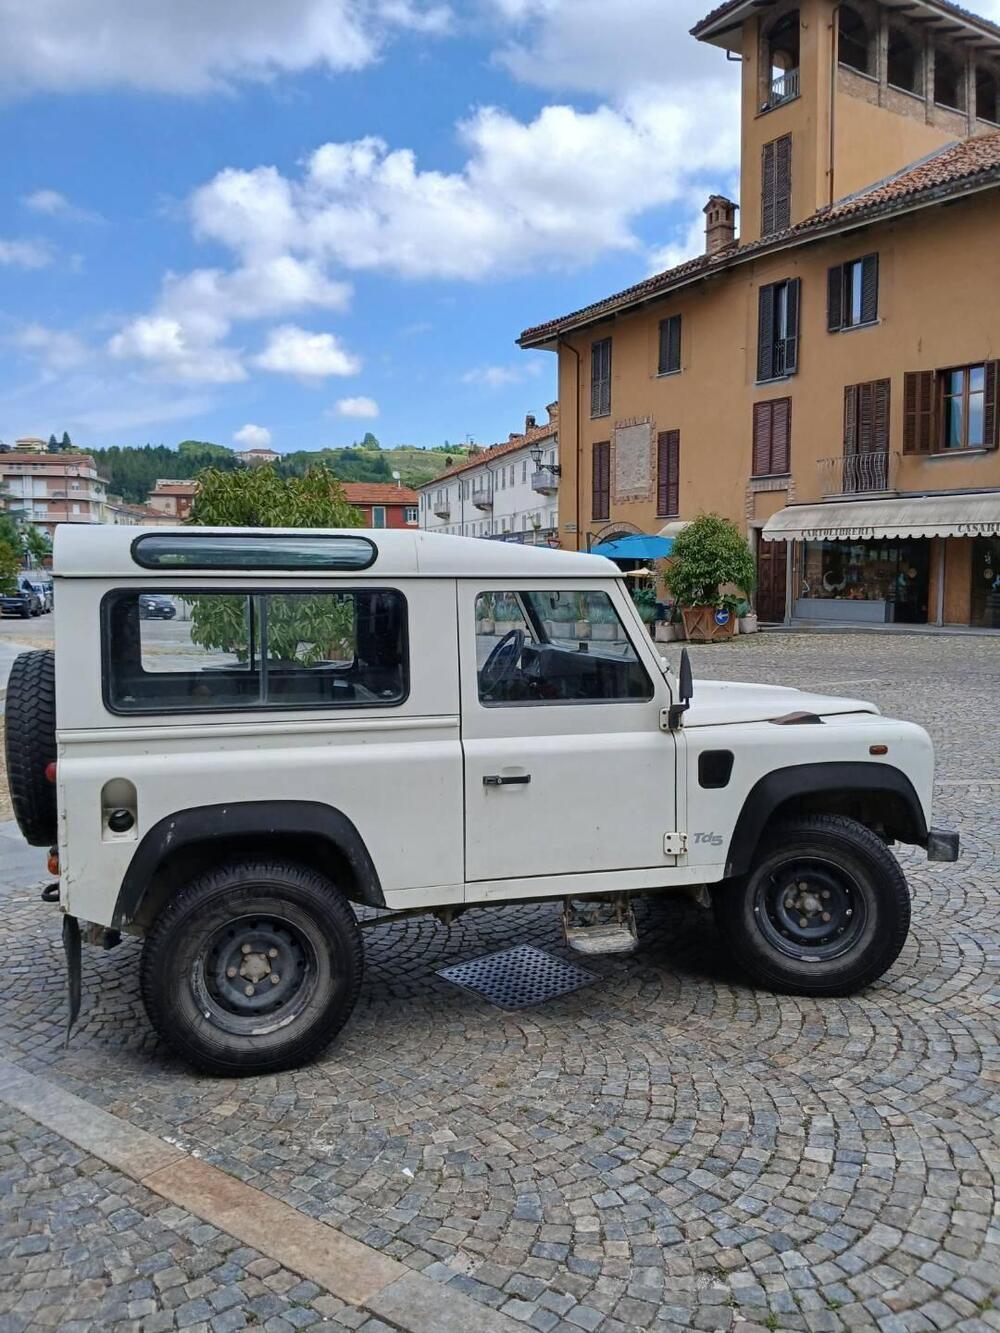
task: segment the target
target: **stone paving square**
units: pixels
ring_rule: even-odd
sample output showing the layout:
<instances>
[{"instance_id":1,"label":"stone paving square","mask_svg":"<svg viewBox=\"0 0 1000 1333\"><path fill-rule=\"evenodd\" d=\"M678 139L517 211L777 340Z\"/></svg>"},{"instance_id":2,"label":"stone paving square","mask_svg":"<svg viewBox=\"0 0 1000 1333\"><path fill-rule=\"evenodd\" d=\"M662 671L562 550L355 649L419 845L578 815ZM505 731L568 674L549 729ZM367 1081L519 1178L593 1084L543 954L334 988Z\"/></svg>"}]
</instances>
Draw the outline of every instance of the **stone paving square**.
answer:
<instances>
[{"instance_id":1,"label":"stone paving square","mask_svg":"<svg viewBox=\"0 0 1000 1333\"><path fill-rule=\"evenodd\" d=\"M504 1013L437 976L439 968L525 943L566 958L558 903L469 912L447 930L423 918L368 933L368 973L356 1015L320 1063L280 1076L226 1082L192 1074L157 1043L142 1011L137 988L138 945L85 953L83 1016L67 1050L63 1046L63 970L57 913L38 900L42 860L24 849L9 826L0 831L4 965L0 973L0 1055L358 1239L440 1284L443 1313L453 1291L540 1333L770 1329L904 1333L1000 1330L1000 754L993 718L1000 693L1000 641L988 638L876 634L779 634L695 650L695 675L788 683L875 700L886 713L926 725L938 749L937 821L961 829L964 855L957 865L932 865L910 848L899 852L913 890L913 933L885 979L853 998L820 1001L755 992L729 964L707 912L667 896L639 908L637 953L586 959L598 983L533 1009ZM375 1333L388 1325L332 1301L68 1145L23 1116L0 1114L0 1333L34 1329L289 1329L326 1321Z\"/></svg>"}]
</instances>

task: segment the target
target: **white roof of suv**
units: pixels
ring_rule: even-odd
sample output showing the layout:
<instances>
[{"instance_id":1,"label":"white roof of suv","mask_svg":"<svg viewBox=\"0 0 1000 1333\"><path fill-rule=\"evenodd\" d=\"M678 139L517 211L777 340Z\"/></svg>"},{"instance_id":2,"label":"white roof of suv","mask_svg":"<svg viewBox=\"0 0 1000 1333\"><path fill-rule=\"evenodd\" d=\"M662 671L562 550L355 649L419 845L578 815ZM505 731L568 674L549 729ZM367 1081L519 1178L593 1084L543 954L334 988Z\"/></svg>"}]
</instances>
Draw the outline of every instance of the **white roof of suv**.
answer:
<instances>
[{"instance_id":1,"label":"white roof of suv","mask_svg":"<svg viewBox=\"0 0 1000 1333\"><path fill-rule=\"evenodd\" d=\"M503 578L593 578L620 577L619 568L604 557L509 542L390 529L271 529L61 524L55 530L53 571L56 577L87 577L198 578L239 575L259 580L293 573L296 579L337 576L402 576ZM237 538L251 536L266 546L266 536L308 538L334 537L367 539L375 547L375 558L364 568L336 569L275 564L267 568L234 565L230 568L218 562L151 568L135 559L134 546L141 538L180 538L184 543L203 537Z\"/></svg>"}]
</instances>

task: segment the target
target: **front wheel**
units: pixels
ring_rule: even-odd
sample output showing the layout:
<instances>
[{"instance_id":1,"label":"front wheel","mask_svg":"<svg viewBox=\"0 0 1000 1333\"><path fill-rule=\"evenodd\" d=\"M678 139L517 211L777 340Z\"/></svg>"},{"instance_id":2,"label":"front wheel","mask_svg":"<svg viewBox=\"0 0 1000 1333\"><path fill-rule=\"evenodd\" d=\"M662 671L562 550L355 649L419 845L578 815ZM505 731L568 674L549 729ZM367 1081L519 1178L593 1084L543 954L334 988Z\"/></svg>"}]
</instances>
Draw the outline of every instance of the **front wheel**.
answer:
<instances>
[{"instance_id":1,"label":"front wheel","mask_svg":"<svg viewBox=\"0 0 1000 1333\"><path fill-rule=\"evenodd\" d=\"M898 862L882 841L865 826L850 818L830 815L804 818L777 825L763 836L750 872L739 880L718 886L713 895L716 921L737 962L753 980L769 989L804 995L844 995L854 993L882 976L896 960L907 938L910 921L910 894Z\"/></svg>"},{"instance_id":2,"label":"front wheel","mask_svg":"<svg viewBox=\"0 0 1000 1333\"><path fill-rule=\"evenodd\" d=\"M205 1072L221 1075L264 1074L300 1065L316 1057L332 1040L353 1011L364 971L360 929L345 896L322 874L290 862L235 861L203 874L176 894L160 912L145 943L141 962L141 989L146 1010L157 1033L183 1058Z\"/></svg>"}]
</instances>

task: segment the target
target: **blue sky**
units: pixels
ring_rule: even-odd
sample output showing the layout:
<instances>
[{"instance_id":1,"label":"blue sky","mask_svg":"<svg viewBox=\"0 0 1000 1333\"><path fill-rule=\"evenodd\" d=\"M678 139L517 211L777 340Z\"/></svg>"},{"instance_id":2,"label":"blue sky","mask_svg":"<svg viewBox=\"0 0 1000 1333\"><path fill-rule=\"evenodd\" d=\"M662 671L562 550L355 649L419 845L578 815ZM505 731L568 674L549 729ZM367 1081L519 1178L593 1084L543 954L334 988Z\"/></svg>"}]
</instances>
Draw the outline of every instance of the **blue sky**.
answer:
<instances>
[{"instance_id":1,"label":"blue sky","mask_svg":"<svg viewBox=\"0 0 1000 1333\"><path fill-rule=\"evenodd\" d=\"M686 35L710 3L670 0L455 0L176 0L156 8L125 0L0 0L0 110L5 145L0 253L0 439L68 430L80 445L169 443L185 438L273 444L279 451L348 443L370 429L386 444L501 439L555 396L555 358L515 348L518 332L679 261L700 246L701 206L712 190L735 190L738 151L736 68Z\"/></svg>"}]
</instances>

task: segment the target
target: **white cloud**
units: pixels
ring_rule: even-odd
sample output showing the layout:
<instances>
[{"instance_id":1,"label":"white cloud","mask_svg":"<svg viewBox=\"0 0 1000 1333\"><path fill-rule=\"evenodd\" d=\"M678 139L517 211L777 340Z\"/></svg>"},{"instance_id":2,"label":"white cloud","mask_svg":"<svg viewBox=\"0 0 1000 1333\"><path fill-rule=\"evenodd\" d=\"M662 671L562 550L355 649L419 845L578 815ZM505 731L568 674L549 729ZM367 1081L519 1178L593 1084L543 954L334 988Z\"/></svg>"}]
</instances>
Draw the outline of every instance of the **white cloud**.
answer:
<instances>
[{"instance_id":1,"label":"white cloud","mask_svg":"<svg viewBox=\"0 0 1000 1333\"><path fill-rule=\"evenodd\" d=\"M139 317L108 341L108 351L117 359L135 359L146 364L155 377L183 381L209 383L227 383L246 379L246 372L237 353L208 339L201 339L177 320L163 315Z\"/></svg>"},{"instance_id":2,"label":"white cloud","mask_svg":"<svg viewBox=\"0 0 1000 1333\"><path fill-rule=\"evenodd\" d=\"M583 112L568 106L547 106L527 124L496 108L481 108L458 127L468 157L460 172L421 170L411 149L392 149L378 137L322 145L310 158L301 176L287 179L273 167L224 171L197 192L192 205L198 233L232 248L248 263L281 250L318 264L335 263L351 270L378 270L408 277L483 280L494 275L546 267L567 269L584 266L609 250L639 250L633 223L643 212L685 198L693 179L713 179L730 168L738 153L738 119L735 104L706 124L702 107L647 88L620 105Z\"/></svg>"},{"instance_id":3,"label":"white cloud","mask_svg":"<svg viewBox=\"0 0 1000 1333\"><path fill-rule=\"evenodd\" d=\"M47 266L52 260L52 253L44 243L30 240L5 240L0 237L0 265L36 269Z\"/></svg>"},{"instance_id":4,"label":"white cloud","mask_svg":"<svg viewBox=\"0 0 1000 1333\"><path fill-rule=\"evenodd\" d=\"M270 447L272 437L269 429L259 425L248 423L234 433L233 440L247 448L266 448Z\"/></svg>"},{"instance_id":5,"label":"white cloud","mask_svg":"<svg viewBox=\"0 0 1000 1333\"><path fill-rule=\"evenodd\" d=\"M229 88L241 81L260 81L313 68L337 72L361 69L375 60L395 29L436 34L448 29L451 14L445 5L413 0L217 0L173 0L168 4L138 3L134 0L0 0L4 38L0 48L0 88L10 96L40 91L59 93L118 86L156 92L194 94Z\"/></svg>"},{"instance_id":6,"label":"white cloud","mask_svg":"<svg viewBox=\"0 0 1000 1333\"><path fill-rule=\"evenodd\" d=\"M561 89L619 97L624 83L631 89L648 85L676 91L699 80L699 99L708 119L713 113L714 91L705 79L726 77L725 52L695 41L689 31L712 7L706 0L620 0L610 23L605 0L488 0L500 24L515 29L493 57L517 78L547 89Z\"/></svg>"},{"instance_id":7,"label":"white cloud","mask_svg":"<svg viewBox=\"0 0 1000 1333\"><path fill-rule=\"evenodd\" d=\"M348 376L358 373L361 367L360 360L345 350L335 336L329 333L313 333L292 325L285 325L271 331L265 350L255 358L255 365L264 370L291 375L308 380L316 380L331 376Z\"/></svg>"},{"instance_id":8,"label":"white cloud","mask_svg":"<svg viewBox=\"0 0 1000 1333\"><path fill-rule=\"evenodd\" d=\"M379 408L377 402L370 397L362 396L339 399L335 406L335 414L342 417L369 419L373 419L379 416Z\"/></svg>"},{"instance_id":9,"label":"white cloud","mask_svg":"<svg viewBox=\"0 0 1000 1333\"><path fill-rule=\"evenodd\" d=\"M93 212L75 206L60 192L53 189L43 188L23 197L21 202L28 210L42 215L80 222L100 222L100 216Z\"/></svg>"},{"instance_id":10,"label":"white cloud","mask_svg":"<svg viewBox=\"0 0 1000 1333\"><path fill-rule=\"evenodd\" d=\"M352 290L348 284L329 279L313 261L302 261L282 253L254 259L228 272L213 268L197 269L184 274L168 273L164 279L159 301L152 313L135 318L110 340L109 349L114 357L139 359L161 378L220 383L247 378L240 352L224 344L236 322L281 316L308 307L342 311L348 306Z\"/></svg>"},{"instance_id":11,"label":"white cloud","mask_svg":"<svg viewBox=\"0 0 1000 1333\"><path fill-rule=\"evenodd\" d=\"M474 368L462 375L462 382L468 384L478 384L490 388L500 388L523 381L530 376L536 376L540 371L539 363L529 360L520 365L485 365Z\"/></svg>"},{"instance_id":12,"label":"white cloud","mask_svg":"<svg viewBox=\"0 0 1000 1333\"><path fill-rule=\"evenodd\" d=\"M78 367L88 359L89 353L84 343L75 335L65 331L49 328L39 323L28 323L9 339L10 343L40 361L49 371L62 372Z\"/></svg>"}]
</instances>

